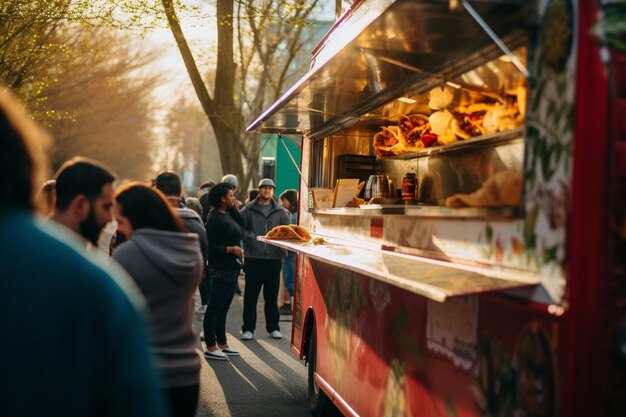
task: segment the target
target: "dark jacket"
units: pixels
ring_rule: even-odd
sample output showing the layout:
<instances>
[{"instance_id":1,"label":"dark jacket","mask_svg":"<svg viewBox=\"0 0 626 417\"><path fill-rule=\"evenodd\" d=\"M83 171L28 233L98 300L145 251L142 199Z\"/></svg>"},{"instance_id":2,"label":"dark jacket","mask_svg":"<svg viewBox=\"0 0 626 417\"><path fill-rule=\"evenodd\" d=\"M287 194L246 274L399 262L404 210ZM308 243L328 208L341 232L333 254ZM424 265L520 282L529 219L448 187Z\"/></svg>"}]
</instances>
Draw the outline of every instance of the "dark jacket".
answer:
<instances>
[{"instance_id":1,"label":"dark jacket","mask_svg":"<svg viewBox=\"0 0 626 417\"><path fill-rule=\"evenodd\" d=\"M189 386L199 383L200 358L196 352L196 339L192 330L193 308L193 297L203 275L202 260L200 255L198 239L195 234L163 231L154 229L144 228L134 231L130 239L119 247L113 256L127 271L144 294L149 305L152 341L164 385L168 388Z\"/></svg>"},{"instance_id":2,"label":"dark jacket","mask_svg":"<svg viewBox=\"0 0 626 417\"><path fill-rule=\"evenodd\" d=\"M209 212L206 225L206 231L209 242L209 264L211 268L226 269L240 269L241 265L237 262L238 258L235 254L226 253L227 246L239 246L243 237L242 226L228 213L223 213L214 209Z\"/></svg>"},{"instance_id":3,"label":"dark jacket","mask_svg":"<svg viewBox=\"0 0 626 417\"><path fill-rule=\"evenodd\" d=\"M137 310L133 301L139 296L138 304L144 304L140 291L120 267L100 258L99 253L86 254L83 242L73 242L66 229L52 223L41 224L30 214L23 212L4 212L0 211L0 303L1 307L0 324L2 362L0 366L0 416L46 416L57 417L106 416L117 417L166 416L161 390L153 364L144 317Z\"/></svg>"},{"instance_id":4,"label":"dark jacket","mask_svg":"<svg viewBox=\"0 0 626 417\"><path fill-rule=\"evenodd\" d=\"M200 247L202 254L204 265L206 268L208 257L208 240L205 228L204 223L195 211L187 208L178 208L177 211L180 216L184 222L189 232L197 235L199 239Z\"/></svg>"},{"instance_id":5,"label":"dark jacket","mask_svg":"<svg viewBox=\"0 0 626 417\"><path fill-rule=\"evenodd\" d=\"M261 242L257 240L257 236L263 236L274 227L280 225L286 225L290 224L290 217L289 212L272 199L270 202L271 209L267 218L259 208L260 204L257 198L244 207L240 212L245 222L244 239L244 256L247 258L270 259L282 259L287 255L287 251L278 247Z\"/></svg>"}]
</instances>

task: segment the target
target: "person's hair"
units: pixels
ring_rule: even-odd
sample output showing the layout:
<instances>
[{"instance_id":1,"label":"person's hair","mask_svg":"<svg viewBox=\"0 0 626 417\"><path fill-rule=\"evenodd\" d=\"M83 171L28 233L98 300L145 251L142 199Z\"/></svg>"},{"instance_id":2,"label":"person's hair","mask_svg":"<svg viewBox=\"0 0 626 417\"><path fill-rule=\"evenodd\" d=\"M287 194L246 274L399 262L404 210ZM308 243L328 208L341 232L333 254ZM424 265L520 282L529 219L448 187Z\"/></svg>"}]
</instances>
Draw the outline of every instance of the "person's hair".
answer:
<instances>
[{"instance_id":1,"label":"person's hair","mask_svg":"<svg viewBox=\"0 0 626 417\"><path fill-rule=\"evenodd\" d=\"M203 211L202 206L199 199L192 197L188 197L185 201L186 207L194 211L199 215L202 220L203 217Z\"/></svg>"},{"instance_id":2,"label":"person's hair","mask_svg":"<svg viewBox=\"0 0 626 417\"><path fill-rule=\"evenodd\" d=\"M55 180L47 180L42 186L39 191L37 195L37 199L39 206L39 208L43 214L50 215L53 213L56 203L56 192L55 188L56 182Z\"/></svg>"},{"instance_id":3,"label":"person's hair","mask_svg":"<svg viewBox=\"0 0 626 417\"><path fill-rule=\"evenodd\" d=\"M286 200L289 202L290 206L288 210L291 213L297 212L298 207L297 204L297 191L294 189L287 189L280 194L279 199L280 200Z\"/></svg>"},{"instance_id":4,"label":"person's hair","mask_svg":"<svg viewBox=\"0 0 626 417\"><path fill-rule=\"evenodd\" d=\"M182 194L182 181L180 177L176 172L172 171L163 171L156 177L155 182L155 187L163 193L167 197L173 198L174 197L180 197Z\"/></svg>"},{"instance_id":5,"label":"person's hair","mask_svg":"<svg viewBox=\"0 0 626 417\"><path fill-rule=\"evenodd\" d=\"M229 191L233 190L233 185L226 182L221 182L212 187L208 194L208 199L209 203L212 207L217 208L221 207L222 202L221 199L227 195Z\"/></svg>"},{"instance_id":6,"label":"person's hair","mask_svg":"<svg viewBox=\"0 0 626 417\"><path fill-rule=\"evenodd\" d=\"M252 188L248 190L248 195L246 199L246 203L248 203L256 199L259 193L259 189L257 188Z\"/></svg>"},{"instance_id":7,"label":"person's hair","mask_svg":"<svg viewBox=\"0 0 626 417\"><path fill-rule=\"evenodd\" d=\"M49 139L46 133L31 119L18 101L0 84L0 134L2 150L0 154L0 206L15 207L31 210L36 209L35 192L43 181L43 175L46 165L43 154L42 147L47 147Z\"/></svg>"},{"instance_id":8,"label":"person's hair","mask_svg":"<svg viewBox=\"0 0 626 417\"><path fill-rule=\"evenodd\" d=\"M175 232L185 232L187 231L182 220L174 211L161 191L143 183L137 182L133 182L126 185L117 191L115 195L116 202L119 206L119 210L122 215L127 217L133 229L150 228L160 230Z\"/></svg>"},{"instance_id":9,"label":"person's hair","mask_svg":"<svg viewBox=\"0 0 626 417\"><path fill-rule=\"evenodd\" d=\"M102 189L106 184L110 184L115 181L115 177L107 168L95 161L80 157L76 157L64 163L54 176L56 183L56 208L61 211L66 210L74 199L80 195L85 195L91 202L102 194Z\"/></svg>"}]
</instances>

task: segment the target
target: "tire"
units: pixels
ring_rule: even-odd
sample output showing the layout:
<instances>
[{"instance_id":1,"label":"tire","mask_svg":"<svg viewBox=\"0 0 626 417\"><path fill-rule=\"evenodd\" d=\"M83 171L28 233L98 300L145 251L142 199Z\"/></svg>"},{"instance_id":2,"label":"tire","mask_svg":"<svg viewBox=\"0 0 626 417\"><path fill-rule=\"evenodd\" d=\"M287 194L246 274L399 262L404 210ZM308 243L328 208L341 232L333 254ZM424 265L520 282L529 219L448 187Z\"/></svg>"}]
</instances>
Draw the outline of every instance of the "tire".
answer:
<instances>
[{"instance_id":1,"label":"tire","mask_svg":"<svg viewBox=\"0 0 626 417\"><path fill-rule=\"evenodd\" d=\"M325 393L317 384L314 379L314 373L315 375L317 360L316 337L315 328L312 331L308 354L308 397L309 409L313 417L322 417L328 415L329 408L332 408L329 399Z\"/></svg>"}]
</instances>

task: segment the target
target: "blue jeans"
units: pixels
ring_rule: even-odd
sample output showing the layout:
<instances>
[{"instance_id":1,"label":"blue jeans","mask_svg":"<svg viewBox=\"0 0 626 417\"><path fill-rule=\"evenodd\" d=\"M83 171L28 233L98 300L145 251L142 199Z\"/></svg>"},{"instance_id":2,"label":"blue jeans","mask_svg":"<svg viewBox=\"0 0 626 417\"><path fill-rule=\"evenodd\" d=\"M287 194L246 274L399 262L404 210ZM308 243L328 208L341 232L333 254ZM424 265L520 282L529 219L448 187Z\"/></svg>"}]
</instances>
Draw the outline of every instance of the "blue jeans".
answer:
<instances>
[{"instance_id":1,"label":"blue jeans","mask_svg":"<svg viewBox=\"0 0 626 417\"><path fill-rule=\"evenodd\" d=\"M285 287L291 297L295 296L294 295L295 269L296 269L296 253L290 251L287 256L283 261L283 278Z\"/></svg>"},{"instance_id":2,"label":"blue jeans","mask_svg":"<svg viewBox=\"0 0 626 417\"><path fill-rule=\"evenodd\" d=\"M209 278L211 281L211 293L203 323L205 342L207 346L212 346L216 344L222 345L227 343L226 334L226 317L234 295L239 273L239 269L218 269L209 267Z\"/></svg>"}]
</instances>

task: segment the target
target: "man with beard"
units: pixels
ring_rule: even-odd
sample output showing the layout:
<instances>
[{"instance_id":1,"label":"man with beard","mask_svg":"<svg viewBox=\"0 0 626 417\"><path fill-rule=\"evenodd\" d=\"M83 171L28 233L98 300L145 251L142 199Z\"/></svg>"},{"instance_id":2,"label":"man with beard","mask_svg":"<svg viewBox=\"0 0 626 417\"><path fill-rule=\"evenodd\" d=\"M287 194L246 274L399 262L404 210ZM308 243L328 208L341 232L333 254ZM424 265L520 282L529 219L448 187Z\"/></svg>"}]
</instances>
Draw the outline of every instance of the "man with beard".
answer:
<instances>
[{"instance_id":1,"label":"man with beard","mask_svg":"<svg viewBox=\"0 0 626 417\"><path fill-rule=\"evenodd\" d=\"M0 316L0 351L4 360L0 361L0 416L99 417L164 417L168 415L155 369L144 314L145 303L138 288L120 267L88 252L64 236L65 228L53 222L42 222L36 212L35 190L40 186L47 165L42 152L49 138L9 93L0 85L0 134L2 145L0 157L0 297L2 312ZM103 185L92 185L97 182L92 175L90 184L102 194ZM110 187L110 175L105 171L106 184ZM81 205L93 205L84 201Z\"/></svg>"},{"instance_id":2,"label":"man with beard","mask_svg":"<svg viewBox=\"0 0 626 417\"><path fill-rule=\"evenodd\" d=\"M259 182L259 193L256 199L247 204L241 211L246 227L243 240L245 255L245 262L244 266L245 278L243 324L241 331L241 340L253 340L257 317L256 313L258 298L262 288L265 303L264 310L266 322L266 329L272 338L279 339L283 337L279 327L279 312L277 304L282 263L282 259L287 256L287 251L283 249L257 241L257 236L263 236L275 226L290 224L290 216L287 211L274 200L275 184L272 179L266 178Z\"/></svg>"},{"instance_id":3,"label":"man with beard","mask_svg":"<svg viewBox=\"0 0 626 417\"><path fill-rule=\"evenodd\" d=\"M55 175L57 196L55 212L53 216L54 220L77 233L93 245L97 246L99 236L105 225L112 220L111 210L113 203L113 183L116 179L109 170L96 162L85 158L75 158L66 162Z\"/></svg>"}]
</instances>

